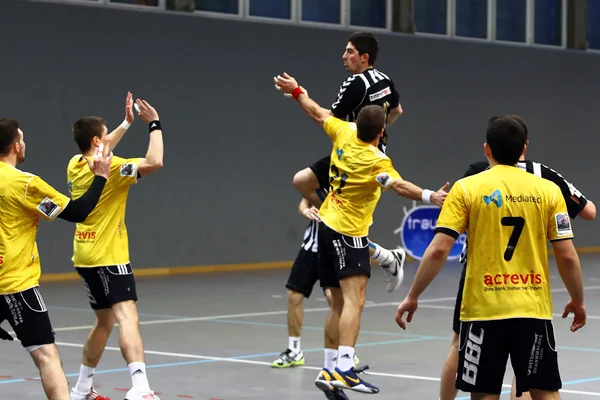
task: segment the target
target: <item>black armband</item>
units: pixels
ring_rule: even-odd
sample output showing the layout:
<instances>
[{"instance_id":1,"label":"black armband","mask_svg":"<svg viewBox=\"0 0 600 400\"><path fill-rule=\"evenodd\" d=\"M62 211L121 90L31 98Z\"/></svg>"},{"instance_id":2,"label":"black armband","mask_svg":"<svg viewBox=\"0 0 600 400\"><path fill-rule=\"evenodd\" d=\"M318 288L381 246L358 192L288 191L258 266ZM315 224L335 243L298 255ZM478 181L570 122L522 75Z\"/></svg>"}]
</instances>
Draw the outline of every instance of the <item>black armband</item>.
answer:
<instances>
[{"instance_id":1,"label":"black armband","mask_svg":"<svg viewBox=\"0 0 600 400\"><path fill-rule=\"evenodd\" d=\"M149 131L150 133L155 130L162 130L161 125L159 120L154 120L149 123Z\"/></svg>"}]
</instances>

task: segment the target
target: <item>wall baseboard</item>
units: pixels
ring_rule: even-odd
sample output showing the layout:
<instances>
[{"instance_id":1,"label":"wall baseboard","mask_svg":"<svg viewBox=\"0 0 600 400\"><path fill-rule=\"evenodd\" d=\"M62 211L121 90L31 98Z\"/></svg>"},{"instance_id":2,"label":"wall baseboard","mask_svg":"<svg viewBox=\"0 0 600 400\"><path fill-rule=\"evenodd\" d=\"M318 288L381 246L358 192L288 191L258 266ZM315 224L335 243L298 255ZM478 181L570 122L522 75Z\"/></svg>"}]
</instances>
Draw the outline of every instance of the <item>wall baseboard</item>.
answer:
<instances>
[{"instance_id":1,"label":"wall baseboard","mask_svg":"<svg viewBox=\"0 0 600 400\"><path fill-rule=\"evenodd\" d=\"M239 271L254 271L276 269L290 269L294 261L278 261L276 262L248 263L244 264L229 264L202 266L192 266L161 268L146 268L134 269L135 277L165 276L189 274L214 273L232 272ZM64 273L44 273L41 275L40 282L54 282L80 280L79 275L75 272L68 272ZM576 249L578 253L600 253L600 247L585 247ZM414 261L416 260L408 256L407 261ZM549 249L549 255L553 254L552 249Z\"/></svg>"}]
</instances>

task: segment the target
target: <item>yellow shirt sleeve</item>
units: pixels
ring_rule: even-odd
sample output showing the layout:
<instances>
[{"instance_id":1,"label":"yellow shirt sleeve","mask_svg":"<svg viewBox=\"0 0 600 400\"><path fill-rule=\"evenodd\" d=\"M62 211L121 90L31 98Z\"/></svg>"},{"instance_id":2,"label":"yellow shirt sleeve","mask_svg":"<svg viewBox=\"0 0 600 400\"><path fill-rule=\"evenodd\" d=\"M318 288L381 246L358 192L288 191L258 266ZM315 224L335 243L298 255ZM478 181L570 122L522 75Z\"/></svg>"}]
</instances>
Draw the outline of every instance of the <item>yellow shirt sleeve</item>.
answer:
<instances>
[{"instance_id":1,"label":"yellow shirt sleeve","mask_svg":"<svg viewBox=\"0 0 600 400\"><path fill-rule=\"evenodd\" d=\"M120 157L113 156L111 167L111 172L110 179L116 181L117 186L128 186L137 183L138 173L138 168L141 158L131 158L127 159Z\"/></svg>"},{"instance_id":2,"label":"yellow shirt sleeve","mask_svg":"<svg viewBox=\"0 0 600 400\"><path fill-rule=\"evenodd\" d=\"M39 177L35 176L29 181L25 191L25 207L30 211L35 214L41 215L46 220L51 221L55 219L66 207L70 200L69 198L56 190Z\"/></svg>"},{"instance_id":3,"label":"yellow shirt sleeve","mask_svg":"<svg viewBox=\"0 0 600 400\"><path fill-rule=\"evenodd\" d=\"M372 177L377 185L381 187L383 191L386 191L392 184L396 179L401 179L400 175L394 168L392 162L388 157L384 157L375 164L372 170Z\"/></svg>"},{"instance_id":4,"label":"yellow shirt sleeve","mask_svg":"<svg viewBox=\"0 0 600 400\"><path fill-rule=\"evenodd\" d=\"M355 125L356 124L344 121L330 115L324 122L324 129L325 131L332 141L335 141L341 132L348 129L352 130L356 130Z\"/></svg>"},{"instance_id":5,"label":"yellow shirt sleeve","mask_svg":"<svg viewBox=\"0 0 600 400\"><path fill-rule=\"evenodd\" d=\"M548 238L550 241L564 239L569 239L574 237L570 219L564 198L558 187L556 187L553 201L551 204L551 211L549 215L548 225L547 229L548 233Z\"/></svg>"},{"instance_id":6,"label":"yellow shirt sleeve","mask_svg":"<svg viewBox=\"0 0 600 400\"><path fill-rule=\"evenodd\" d=\"M459 181L454 184L447 196L442 208L437 222L436 229L443 228L449 229L456 232L459 235L465 231L468 223L469 213L468 200L467 195L463 186Z\"/></svg>"}]
</instances>

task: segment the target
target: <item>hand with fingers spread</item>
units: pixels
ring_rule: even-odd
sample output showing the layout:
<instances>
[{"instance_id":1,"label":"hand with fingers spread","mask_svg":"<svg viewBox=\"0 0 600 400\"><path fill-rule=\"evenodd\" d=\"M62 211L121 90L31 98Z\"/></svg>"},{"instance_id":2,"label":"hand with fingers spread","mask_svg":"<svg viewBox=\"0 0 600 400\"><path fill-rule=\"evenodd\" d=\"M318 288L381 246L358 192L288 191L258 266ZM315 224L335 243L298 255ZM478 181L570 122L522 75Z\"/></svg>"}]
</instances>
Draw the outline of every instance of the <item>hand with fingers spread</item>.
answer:
<instances>
[{"instance_id":1,"label":"hand with fingers spread","mask_svg":"<svg viewBox=\"0 0 600 400\"><path fill-rule=\"evenodd\" d=\"M402 303L398 307L395 321L399 325L401 329L406 330L406 321L407 322L410 323L414 314L417 310L418 306L418 299L407 296ZM404 313L409 312L405 323L403 319Z\"/></svg>"},{"instance_id":2,"label":"hand with fingers spread","mask_svg":"<svg viewBox=\"0 0 600 400\"><path fill-rule=\"evenodd\" d=\"M317 208L313 206L312 207L305 210L304 210L303 214L307 219L312 220L320 221L319 212L318 208Z\"/></svg>"},{"instance_id":3,"label":"hand with fingers spread","mask_svg":"<svg viewBox=\"0 0 600 400\"><path fill-rule=\"evenodd\" d=\"M430 201L434 204L440 206L438 207L442 207L445 200L448 194L447 191L448 187L449 189L450 183L446 182L439 190L431 194Z\"/></svg>"},{"instance_id":4,"label":"hand with fingers spread","mask_svg":"<svg viewBox=\"0 0 600 400\"><path fill-rule=\"evenodd\" d=\"M283 75L279 75L274 78L275 85L277 89L285 94L289 94L291 96L292 92L299 87L297 81L291 76L284 72Z\"/></svg>"},{"instance_id":5,"label":"hand with fingers spread","mask_svg":"<svg viewBox=\"0 0 600 400\"><path fill-rule=\"evenodd\" d=\"M570 313L573 313L574 315L573 321L570 328L571 332L575 332L581 328L586 324L587 315L585 307L583 303L576 303L571 299L567 304L562 315L562 318L567 318Z\"/></svg>"},{"instance_id":6,"label":"hand with fingers spread","mask_svg":"<svg viewBox=\"0 0 600 400\"><path fill-rule=\"evenodd\" d=\"M105 146L101 144L96 148L92 162L88 157L86 160L90 169L94 174L94 175L101 176L108 180L110 175L111 167L111 163L113 154L112 153L109 146Z\"/></svg>"},{"instance_id":7,"label":"hand with fingers spread","mask_svg":"<svg viewBox=\"0 0 600 400\"><path fill-rule=\"evenodd\" d=\"M127 95L125 105L125 121L130 125L134 122L133 103L133 98L132 93L128 92Z\"/></svg>"},{"instance_id":8,"label":"hand with fingers spread","mask_svg":"<svg viewBox=\"0 0 600 400\"><path fill-rule=\"evenodd\" d=\"M138 99L137 98L136 103L139 109L139 116L147 123L154 121L159 121L159 116L157 112L147 101Z\"/></svg>"}]
</instances>

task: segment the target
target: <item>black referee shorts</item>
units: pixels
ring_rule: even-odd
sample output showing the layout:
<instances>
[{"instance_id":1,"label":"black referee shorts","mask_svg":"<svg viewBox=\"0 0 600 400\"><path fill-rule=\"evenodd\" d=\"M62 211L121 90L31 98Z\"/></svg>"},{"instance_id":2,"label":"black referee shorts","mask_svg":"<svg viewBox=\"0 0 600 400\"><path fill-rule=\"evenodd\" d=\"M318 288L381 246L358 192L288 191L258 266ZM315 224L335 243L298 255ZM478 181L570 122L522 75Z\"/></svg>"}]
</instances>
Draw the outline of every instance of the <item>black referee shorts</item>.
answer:
<instances>
[{"instance_id":1,"label":"black referee shorts","mask_svg":"<svg viewBox=\"0 0 600 400\"><path fill-rule=\"evenodd\" d=\"M295 292L303 294L306 299L310 297L314 286L319 278L318 271L319 259L318 252L308 251L301 247L292 267L288 280L286 284L286 288Z\"/></svg>"}]
</instances>

